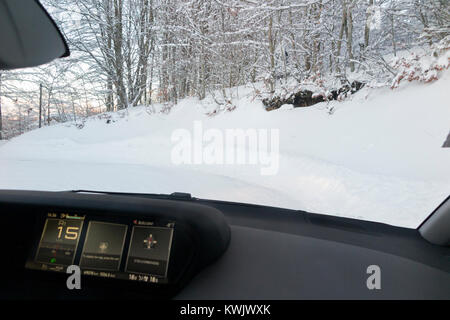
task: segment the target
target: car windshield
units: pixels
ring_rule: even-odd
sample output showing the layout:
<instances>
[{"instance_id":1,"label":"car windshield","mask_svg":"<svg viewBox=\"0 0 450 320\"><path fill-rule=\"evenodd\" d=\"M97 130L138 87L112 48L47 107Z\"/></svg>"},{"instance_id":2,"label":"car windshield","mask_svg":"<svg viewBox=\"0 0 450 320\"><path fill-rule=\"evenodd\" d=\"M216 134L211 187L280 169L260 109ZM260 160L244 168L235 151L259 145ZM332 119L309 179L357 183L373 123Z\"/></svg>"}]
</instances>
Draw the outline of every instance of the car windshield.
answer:
<instances>
[{"instance_id":1,"label":"car windshield","mask_svg":"<svg viewBox=\"0 0 450 320\"><path fill-rule=\"evenodd\" d=\"M54 19L68 43L72 55L38 67L0 72L0 189L46 190L50 191L81 190L151 193L187 192L199 198L258 204L367 220L415 229L450 193L450 70L450 18L448 1L438 0L232 0L41 0L43 5Z\"/></svg>"}]
</instances>

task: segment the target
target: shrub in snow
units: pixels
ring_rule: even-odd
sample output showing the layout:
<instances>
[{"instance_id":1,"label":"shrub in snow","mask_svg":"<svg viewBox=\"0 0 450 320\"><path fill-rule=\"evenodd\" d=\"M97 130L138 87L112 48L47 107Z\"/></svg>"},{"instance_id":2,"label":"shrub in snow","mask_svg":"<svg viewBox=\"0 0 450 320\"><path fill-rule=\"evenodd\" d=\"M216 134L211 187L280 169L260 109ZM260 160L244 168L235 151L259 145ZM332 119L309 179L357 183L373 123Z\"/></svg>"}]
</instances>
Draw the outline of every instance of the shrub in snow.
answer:
<instances>
[{"instance_id":1,"label":"shrub in snow","mask_svg":"<svg viewBox=\"0 0 450 320\"><path fill-rule=\"evenodd\" d=\"M441 71L448 68L450 64L450 36L431 48L431 50L425 53L420 55L416 53L404 58L395 59L393 62L393 68L397 70L397 74L394 78L391 84L392 89L397 88L402 80L413 81L418 81L428 83L437 80Z\"/></svg>"}]
</instances>

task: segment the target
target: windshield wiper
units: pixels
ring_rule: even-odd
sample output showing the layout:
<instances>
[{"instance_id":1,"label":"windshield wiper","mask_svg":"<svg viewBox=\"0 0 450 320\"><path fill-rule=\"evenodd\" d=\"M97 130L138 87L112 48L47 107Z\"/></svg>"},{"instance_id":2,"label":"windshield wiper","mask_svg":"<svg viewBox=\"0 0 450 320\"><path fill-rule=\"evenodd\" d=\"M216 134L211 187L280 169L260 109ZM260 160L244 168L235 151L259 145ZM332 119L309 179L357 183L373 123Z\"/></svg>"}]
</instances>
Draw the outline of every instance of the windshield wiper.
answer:
<instances>
[{"instance_id":1,"label":"windshield wiper","mask_svg":"<svg viewBox=\"0 0 450 320\"><path fill-rule=\"evenodd\" d=\"M109 195L128 196L146 198L167 200L190 201L197 201L204 204L217 204L236 205L248 207L265 207L267 206L256 204L248 203L244 203L229 201L197 198L193 197L190 193L178 192L174 192L170 194L139 193L123 192L96 191L90 190L84 190L76 190L60 191L63 192L79 193L102 194Z\"/></svg>"},{"instance_id":2,"label":"windshield wiper","mask_svg":"<svg viewBox=\"0 0 450 320\"><path fill-rule=\"evenodd\" d=\"M71 190L67 191L62 191L65 192L80 193L101 194L114 195L131 196L149 198L159 199L172 200L181 200L188 201L199 200L196 198L192 197L190 193L176 192L169 194L162 194L142 193L138 193L116 192L102 191L84 190Z\"/></svg>"}]
</instances>

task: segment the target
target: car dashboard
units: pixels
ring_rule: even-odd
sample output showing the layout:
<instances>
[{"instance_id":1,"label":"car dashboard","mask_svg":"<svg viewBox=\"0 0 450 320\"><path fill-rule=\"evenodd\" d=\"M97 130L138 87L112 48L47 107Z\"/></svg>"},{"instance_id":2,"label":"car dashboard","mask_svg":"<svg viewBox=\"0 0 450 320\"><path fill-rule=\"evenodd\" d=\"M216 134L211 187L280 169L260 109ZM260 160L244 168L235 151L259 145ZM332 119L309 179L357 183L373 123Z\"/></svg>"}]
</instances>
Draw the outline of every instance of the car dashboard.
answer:
<instances>
[{"instance_id":1,"label":"car dashboard","mask_svg":"<svg viewBox=\"0 0 450 320\"><path fill-rule=\"evenodd\" d=\"M3 283L7 282L8 292L2 292L3 297L42 297L42 287L53 288L57 290L44 290L51 297L71 296L70 291L65 285L71 266L77 266L87 291L108 288L108 293L124 295L123 291L143 295L149 298L167 298L172 296L199 271L216 259L226 250L230 237L230 229L222 214L216 209L200 205L173 201L87 194L68 194L62 198L60 193L27 192L26 200L13 201L20 192L10 192L7 201L0 204L3 221L2 243L4 275L8 275ZM77 204L67 205L68 200ZM73 295L80 294L73 289Z\"/></svg>"},{"instance_id":2,"label":"car dashboard","mask_svg":"<svg viewBox=\"0 0 450 320\"><path fill-rule=\"evenodd\" d=\"M3 230L0 241L2 260L0 267L0 297L4 299L189 299L237 300L243 299L450 299L450 247L431 244L422 237L418 230L359 220L263 206L197 199L184 194L166 196L160 195L75 192L49 192L0 190L0 211ZM81 274L81 290L71 289L66 286L68 279L67 269L72 265L79 266ZM368 287L369 269L375 265L381 270L381 287L376 289Z\"/></svg>"}]
</instances>

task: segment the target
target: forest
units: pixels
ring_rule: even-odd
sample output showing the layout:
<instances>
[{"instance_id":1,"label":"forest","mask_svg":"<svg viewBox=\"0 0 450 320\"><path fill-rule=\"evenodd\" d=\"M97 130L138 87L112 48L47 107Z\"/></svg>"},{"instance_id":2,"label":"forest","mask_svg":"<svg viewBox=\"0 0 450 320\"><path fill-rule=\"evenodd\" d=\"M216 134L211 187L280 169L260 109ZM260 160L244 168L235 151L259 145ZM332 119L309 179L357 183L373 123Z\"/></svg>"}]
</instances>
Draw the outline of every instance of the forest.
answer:
<instances>
[{"instance_id":1,"label":"forest","mask_svg":"<svg viewBox=\"0 0 450 320\"><path fill-rule=\"evenodd\" d=\"M219 108L233 110L232 99L238 86L254 86L255 97L262 100L292 94L304 85L314 85L326 94L356 80L371 86L396 86L405 77L419 77L425 81L432 81L436 75L429 70L443 68L438 65L428 66L422 75L405 73L420 52L431 52L436 55L450 48L450 13L448 0L41 0L66 37L72 56L35 68L0 72L0 139L8 139L39 127L70 121L78 122L87 117L104 112L113 112L141 105L147 105L149 112L157 112L153 105L161 105L160 112L167 112L182 99L193 96L201 100L210 95ZM412 58L402 60L406 53Z\"/></svg>"}]
</instances>

